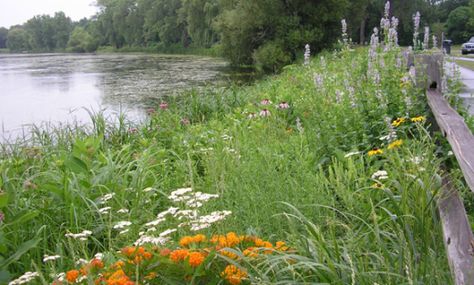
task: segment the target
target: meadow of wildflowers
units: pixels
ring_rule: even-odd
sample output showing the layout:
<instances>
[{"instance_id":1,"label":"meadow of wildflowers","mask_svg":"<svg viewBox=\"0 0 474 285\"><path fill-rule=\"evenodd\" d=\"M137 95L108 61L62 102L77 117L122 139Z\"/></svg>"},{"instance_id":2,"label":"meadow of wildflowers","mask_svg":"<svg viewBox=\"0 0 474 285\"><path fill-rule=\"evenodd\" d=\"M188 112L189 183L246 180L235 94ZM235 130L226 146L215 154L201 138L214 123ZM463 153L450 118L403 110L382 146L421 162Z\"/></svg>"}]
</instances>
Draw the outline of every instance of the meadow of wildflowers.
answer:
<instances>
[{"instance_id":1,"label":"meadow of wildflowers","mask_svg":"<svg viewBox=\"0 0 474 285\"><path fill-rule=\"evenodd\" d=\"M193 92L165 100L149 114L147 122L136 124L121 120L118 125L110 124L100 115L93 116L94 126L36 131L30 141L3 146L0 155L0 283L21 284L28 282L39 284L377 284L452 284L444 250L440 226L436 213L436 203L441 177L439 150L429 132L428 113L423 91L416 88L406 64L407 57L397 45L396 27L399 22L387 12L379 29L375 29L368 49L351 50L346 39L342 50L311 57L308 45L303 63L288 66L282 74L264 79L251 86Z\"/></svg>"}]
</instances>

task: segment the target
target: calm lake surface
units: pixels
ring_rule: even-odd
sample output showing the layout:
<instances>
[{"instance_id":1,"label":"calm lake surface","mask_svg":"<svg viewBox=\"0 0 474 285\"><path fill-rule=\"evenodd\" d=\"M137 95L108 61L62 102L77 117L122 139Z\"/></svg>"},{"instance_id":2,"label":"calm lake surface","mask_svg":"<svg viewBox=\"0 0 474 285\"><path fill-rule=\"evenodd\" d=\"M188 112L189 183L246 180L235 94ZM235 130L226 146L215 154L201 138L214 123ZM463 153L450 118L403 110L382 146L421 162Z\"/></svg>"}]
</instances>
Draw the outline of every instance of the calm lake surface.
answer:
<instances>
[{"instance_id":1,"label":"calm lake surface","mask_svg":"<svg viewBox=\"0 0 474 285\"><path fill-rule=\"evenodd\" d=\"M154 107L162 101L164 96L173 95L188 89L220 84L230 81L232 72L225 61L214 58L191 56L178 56L139 54L102 54L98 55L58 54L10 54L4 55L0 54L0 138L13 138L24 132L26 126L33 124L41 125L49 122L55 125L74 122L87 123L90 119L86 109L96 111L103 110L108 117L124 111L130 119L137 120L143 119L146 108Z\"/></svg>"}]
</instances>

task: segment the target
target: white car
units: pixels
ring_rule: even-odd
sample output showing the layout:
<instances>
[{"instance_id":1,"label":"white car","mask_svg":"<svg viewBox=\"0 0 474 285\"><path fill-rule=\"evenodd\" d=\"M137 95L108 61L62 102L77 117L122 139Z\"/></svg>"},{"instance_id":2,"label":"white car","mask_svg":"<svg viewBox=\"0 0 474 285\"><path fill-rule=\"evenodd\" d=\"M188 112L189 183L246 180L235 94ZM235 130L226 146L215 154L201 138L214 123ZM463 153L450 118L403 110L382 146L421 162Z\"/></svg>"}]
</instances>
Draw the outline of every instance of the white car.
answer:
<instances>
[{"instance_id":1,"label":"white car","mask_svg":"<svg viewBox=\"0 0 474 285\"><path fill-rule=\"evenodd\" d=\"M466 43L462 44L462 46L461 51L463 55L465 55L469 53L474 53L474 37L470 37L472 38Z\"/></svg>"}]
</instances>

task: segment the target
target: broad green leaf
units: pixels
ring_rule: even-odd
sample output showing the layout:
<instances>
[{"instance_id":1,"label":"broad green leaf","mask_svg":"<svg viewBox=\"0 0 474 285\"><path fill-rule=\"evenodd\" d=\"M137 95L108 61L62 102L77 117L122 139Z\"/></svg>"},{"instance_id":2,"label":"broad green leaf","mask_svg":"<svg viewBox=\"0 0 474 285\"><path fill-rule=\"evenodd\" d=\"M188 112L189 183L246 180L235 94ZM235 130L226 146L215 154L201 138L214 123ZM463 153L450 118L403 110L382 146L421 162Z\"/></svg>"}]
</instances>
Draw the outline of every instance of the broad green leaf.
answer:
<instances>
[{"instance_id":1,"label":"broad green leaf","mask_svg":"<svg viewBox=\"0 0 474 285\"><path fill-rule=\"evenodd\" d=\"M0 208L6 207L8 203L9 197L7 193L0 193Z\"/></svg>"},{"instance_id":2,"label":"broad green leaf","mask_svg":"<svg viewBox=\"0 0 474 285\"><path fill-rule=\"evenodd\" d=\"M33 211L28 211L25 213L21 215L17 215L12 221L5 225L9 226L17 224L22 224L31 220L38 216L40 212L35 210L31 210Z\"/></svg>"},{"instance_id":3,"label":"broad green leaf","mask_svg":"<svg viewBox=\"0 0 474 285\"><path fill-rule=\"evenodd\" d=\"M88 172L88 168L85 162L75 156L70 156L64 163L66 167L70 170L75 173L86 173Z\"/></svg>"},{"instance_id":4,"label":"broad green leaf","mask_svg":"<svg viewBox=\"0 0 474 285\"><path fill-rule=\"evenodd\" d=\"M37 244L41 241L41 237L36 237L20 245L17 251L9 257L0 263L0 268L5 268L11 263L16 261L21 258L21 256L27 252L31 249L37 246Z\"/></svg>"},{"instance_id":5,"label":"broad green leaf","mask_svg":"<svg viewBox=\"0 0 474 285\"><path fill-rule=\"evenodd\" d=\"M11 280L11 276L9 271L5 270L0 270L0 284L6 284Z\"/></svg>"}]
</instances>

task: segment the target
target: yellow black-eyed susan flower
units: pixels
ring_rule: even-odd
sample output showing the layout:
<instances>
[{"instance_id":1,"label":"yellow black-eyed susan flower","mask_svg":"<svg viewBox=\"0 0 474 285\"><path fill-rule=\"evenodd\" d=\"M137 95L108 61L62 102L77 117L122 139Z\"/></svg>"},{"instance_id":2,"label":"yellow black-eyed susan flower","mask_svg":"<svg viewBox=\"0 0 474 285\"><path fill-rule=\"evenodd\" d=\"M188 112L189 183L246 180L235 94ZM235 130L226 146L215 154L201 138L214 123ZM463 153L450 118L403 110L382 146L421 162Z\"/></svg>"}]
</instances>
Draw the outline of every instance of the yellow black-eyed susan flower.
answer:
<instances>
[{"instance_id":1,"label":"yellow black-eyed susan flower","mask_svg":"<svg viewBox=\"0 0 474 285\"><path fill-rule=\"evenodd\" d=\"M387 148L388 149L392 149L400 147L403 143L403 140L399 139L400 140L396 140L389 144Z\"/></svg>"},{"instance_id":2,"label":"yellow black-eyed susan flower","mask_svg":"<svg viewBox=\"0 0 474 285\"><path fill-rule=\"evenodd\" d=\"M369 151L368 152L368 156L372 156L376 155L383 154L383 150L378 148L375 148Z\"/></svg>"},{"instance_id":3,"label":"yellow black-eyed susan flower","mask_svg":"<svg viewBox=\"0 0 474 285\"><path fill-rule=\"evenodd\" d=\"M392 126L397 127L399 126L407 120L404 118L398 118L392 122Z\"/></svg>"},{"instance_id":4,"label":"yellow black-eyed susan flower","mask_svg":"<svg viewBox=\"0 0 474 285\"><path fill-rule=\"evenodd\" d=\"M414 117L410 119L412 123L413 122L415 123L418 122L422 122L426 121L426 117L422 116L417 116L415 117Z\"/></svg>"}]
</instances>

